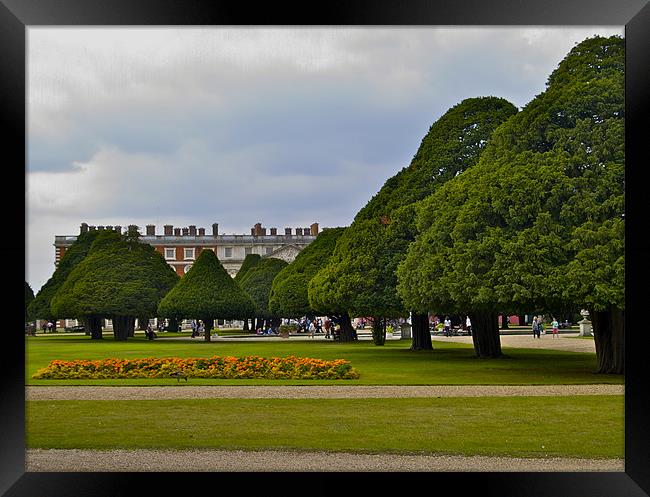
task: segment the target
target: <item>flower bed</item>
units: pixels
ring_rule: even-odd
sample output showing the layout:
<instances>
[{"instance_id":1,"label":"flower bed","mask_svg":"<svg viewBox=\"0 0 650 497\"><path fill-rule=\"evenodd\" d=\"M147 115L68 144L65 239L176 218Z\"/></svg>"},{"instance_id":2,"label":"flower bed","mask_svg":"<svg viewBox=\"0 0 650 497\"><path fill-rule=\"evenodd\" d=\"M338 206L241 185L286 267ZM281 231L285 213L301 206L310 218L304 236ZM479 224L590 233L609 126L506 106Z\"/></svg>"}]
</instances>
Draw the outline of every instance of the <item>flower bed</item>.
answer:
<instances>
[{"instance_id":1,"label":"flower bed","mask_svg":"<svg viewBox=\"0 0 650 497\"><path fill-rule=\"evenodd\" d=\"M154 358L118 359L114 358L99 360L74 360L70 361L54 360L45 368L39 370L33 375L33 379L108 379L131 378L175 378L179 373L188 378L219 378L228 379L245 378L268 379L356 379L360 376L347 360L339 359L328 361L317 359L291 356L283 357L265 358L257 356L236 357L230 356L215 356L208 358Z\"/></svg>"}]
</instances>

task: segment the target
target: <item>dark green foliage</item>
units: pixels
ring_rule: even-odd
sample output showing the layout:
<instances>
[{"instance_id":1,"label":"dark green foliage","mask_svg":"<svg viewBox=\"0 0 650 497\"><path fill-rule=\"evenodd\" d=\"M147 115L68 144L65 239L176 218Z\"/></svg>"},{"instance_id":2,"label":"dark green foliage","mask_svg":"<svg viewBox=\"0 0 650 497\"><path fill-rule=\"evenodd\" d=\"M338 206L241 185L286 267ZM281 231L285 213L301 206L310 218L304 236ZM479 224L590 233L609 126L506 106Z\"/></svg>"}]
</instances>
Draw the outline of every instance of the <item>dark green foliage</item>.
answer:
<instances>
[{"instance_id":1,"label":"dark green foliage","mask_svg":"<svg viewBox=\"0 0 650 497\"><path fill-rule=\"evenodd\" d=\"M28 308L28 313L31 319L44 319L49 320L57 317L66 318L74 318L74 315L62 315L58 316L53 313L51 309L51 302L52 298L57 292L75 266L86 257L91 246L101 231L90 231L79 235L74 243L65 252L52 276L41 288Z\"/></svg>"},{"instance_id":2,"label":"dark green foliage","mask_svg":"<svg viewBox=\"0 0 650 497\"><path fill-rule=\"evenodd\" d=\"M160 302L158 309L158 315L162 317L172 317L224 319L233 319L253 315L255 307L251 299L240 287L226 271L212 250L203 250L191 268L180 280L176 285Z\"/></svg>"},{"instance_id":3,"label":"dark green foliage","mask_svg":"<svg viewBox=\"0 0 650 497\"><path fill-rule=\"evenodd\" d=\"M385 317L407 316L409 310L403 304L397 290L396 268L405 256L408 245L415 239L415 205L447 182L475 164L494 129L518 111L512 104L501 98L486 97L467 99L452 108L430 127L410 165L388 180L380 190L356 216L354 221L341 237L327 266L314 277L309 286L310 304L350 311L354 315Z\"/></svg>"},{"instance_id":4,"label":"dark green foliage","mask_svg":"<svg viewBox=\"0 0 650 497\"><path fill-rule=\"evenodd\" d=\"M55 315L81 318L85 316L102 316L113 319L117 317L155 316L159 300L178 282L178 276L153 247L109 230L98 234L86 257L76 265L52 300L52 309Z\"/></svg>"},{"instance_id":5,"label":"dark green foliage","mask_svg":"<svg viewBox=\"0 0 650 497\"><path fill-rule=\"evenodd\" d=\"M273 258L264 258L256 265L248 270L244 277L240 281L241 288L249 294L256 306L255 312L255 316L269 319L275 317L282 317L272 313L269 309L269 299L272 283L277 274L289 264L285 261Z\"/></svg>"},{"instance_id":6,"label":"dark green foliage","mask_svg":"<svg viewBox=\"0 0 650 497\"><path fill-rule=\"evenodd\" d=\"M335 311L327 307L312 307L309 302L307 287L309 282L313 277L327 262L333 251L337 241L344 231L343 227L323 229L314 240L297 255L296 259L278 273L273 282L269 299L269 308L274 314L284 317L300 317L313 313L324 315Z\"/></svg>"},{"instance_id":7,"label":"dark green foliage","mask_svg":"<svg viewBox=\"0 0 650 497\"><path fill-rule=\"evenodd\" d=\"M398 290L405 302L417 309L488 313L567 308L577 305L603 310L613 307L624 309L624 42L620 37L603 38L597 37L583 41L573 49L549 78L548 87L520 112L496 130L478 164L445 185L421 203L417 223L420 234L398 271Z\"/></svg>"},{"instance_id":8,"label":"dark green foliage","mask_svg":"<svg viewBox=\"0 0 650 497\"><path fill-rule=\"evenodd\" d=\"M34 294L32 289L29 284L25 281L25 322L30 321L31 319L29 315L28 310L29 305L34 299Z\"/></svg>"},{"instance_id":9,"label":"dark green foliage","mask_svg":"<svg viewBox=\"0 0 650 497\"><path fill-rule=\"evenodd\" d=\"M237 283L241 283L241 281L248 271L260 263L262 257L258 254L249 254L246 255L241 267L235 276L234 279Z\"/></svg>"}]
</instances>

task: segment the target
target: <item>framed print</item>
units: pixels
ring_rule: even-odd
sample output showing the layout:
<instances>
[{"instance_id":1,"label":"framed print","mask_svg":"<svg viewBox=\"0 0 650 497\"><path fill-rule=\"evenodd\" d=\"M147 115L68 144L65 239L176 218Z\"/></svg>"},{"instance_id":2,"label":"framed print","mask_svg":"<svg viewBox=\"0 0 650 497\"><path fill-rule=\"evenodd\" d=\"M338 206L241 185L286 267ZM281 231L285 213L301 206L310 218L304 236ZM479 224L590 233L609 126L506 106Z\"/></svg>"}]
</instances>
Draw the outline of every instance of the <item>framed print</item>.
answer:
<instances>
[{"instance_id":1,"label":"framed print","mask_svg":"<svg viewBox=\"0 0 650 497\"><path fill-rule=\"evenodd\" d=\"M648 113L650 7L645 0L516 2L510 0L425 2L357 1L318 5L310 11L279 4L250 5L223 1L191 1L0 0L0 58L6 171L8 226L3 253L12 270L25 260L25 287L30 281L34 294L50 275L52 254L60 261L71 226L114 229L109 223L146 225L146 237L161 239L157 251L181 279L199 265L205 248L234 277L246 255L292 260L326 227L350 225L356 212L408 163L430 125L458 103L483 91L510 100L514 116L544 89L545 80L570 49L589 36L622 35L625 56L624 179L625 278L623 316L628 315L624 336L624 470L555 469L543 472L503 468L363 470L343 464L334 471L307 471L299 464L285 471L221 470L174 470L109 471L97 461L98 471L65 472L55 469L29 470L26 461L26 338L14 329L20 326L12 311L4 338L3 453L0 488L3 495L134 495L143 491L169 493L172 488L216 492L231 488L250 493L269 490L341 492L353 483L373 491L391 484L399 492L405 475L426 490L500 496L650 496L648 372L644 282L648 276L647 201L643 192L644 165L648 163L644 121ZM224 246L176 244L177 237L211 235ZM573 419L569 413L555 420L565 430L599 420ZM24 216L15 215L15 191L25 191ZM204 176L205 164L229 164ZM499 67L499 77L491 80L489 67ZM209 70L214 63L224 67L217 75ZM464 316L459 331L471 326ZM20 305L12 291L9 303ZM71 331L81 324L64 323ZM383 215L380 225L392 222ZM465 343L479 347L470 337Z\"/></svg>"}]
</instances>

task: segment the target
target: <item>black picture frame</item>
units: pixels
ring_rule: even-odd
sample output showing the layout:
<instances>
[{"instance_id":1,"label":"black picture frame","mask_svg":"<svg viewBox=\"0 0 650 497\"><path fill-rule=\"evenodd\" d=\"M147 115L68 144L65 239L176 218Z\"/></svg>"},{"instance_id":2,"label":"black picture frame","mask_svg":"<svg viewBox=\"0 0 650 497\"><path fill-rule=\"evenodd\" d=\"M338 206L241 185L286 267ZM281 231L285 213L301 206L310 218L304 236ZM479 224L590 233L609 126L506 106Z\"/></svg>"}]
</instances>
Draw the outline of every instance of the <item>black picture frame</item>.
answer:
<instances>
[{"instance_id":1,"label":"black picture frame","mask_svg":"<svg viewBox=\"0 0 650 497\"><path fill-rule=\"evenodd\" d=\"M451 492L455 495L508 496L539 496L640 497L650 495L650 433L648 429L650 406L647 383L650 363L645 357L649 342L643 311L646 303L641 283L648 280L649 243L645 241L647 197L644 193L643 168L650 164L644 129L650 85L650 6L646 0L494 0L399 1L383 0L334 1L317 5L269 2L262 4L212 0L0 0L0 89L4 172L10 174L6 181L5 198L25 187L25 174L17 164L26 164L26 28L30 26L115 25L558 25L574 26L609 25L625 26L626 52L626 241L626 289L625 458L625 471L612 473L465 473L461 472L396 475L391 473L349 474L344 467L337 473L248 475L241 473L25 473L24 371L25 345L17 317L21 305L15 292L9 292L7 313L10 320L3 331L1 419L3 461L0 472L0 493L9 496L120 496L142 494L167 495L181 486L189 492L219 493L223 491L253 493L275 491L282 494L318 492L358 492L346 482L341 486L342 475L360 483L362 492L393 488L397 491ZM12 270L11 280L18 283L18 260L25 257L24 217L14 214L18 200L5 201L5 244L1 245L3 259ZM579 422L568 419L557 422Z\"/></svg>"}]
</instances>

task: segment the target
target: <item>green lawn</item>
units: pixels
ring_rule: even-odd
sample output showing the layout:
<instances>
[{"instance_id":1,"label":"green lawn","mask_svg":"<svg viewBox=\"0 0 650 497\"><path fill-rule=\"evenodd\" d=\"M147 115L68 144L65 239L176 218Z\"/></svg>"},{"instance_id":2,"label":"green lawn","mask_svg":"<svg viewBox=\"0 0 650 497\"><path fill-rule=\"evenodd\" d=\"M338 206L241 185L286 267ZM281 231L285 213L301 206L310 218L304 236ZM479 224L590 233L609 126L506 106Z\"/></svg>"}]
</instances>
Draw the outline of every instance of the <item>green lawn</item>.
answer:
<instances>
[{"instance_id":1,"label":"green lawn","mask_svg":"<svg viewBox=\"0 0 650 497\"><path fill-rule=\"evenodd\" d=\"M86 449L145 448L185 449L241 449L246 450L277 449L478 455L525 457L557 457L624 458L624 396L575 396L571 397L516 397L369 399L223 399L134 401L28 401L26 410L27 448L73 448Z\"/></svg>"},{"instance_id":2,"label":"green lawn","mask_svg":"<svg viewBox=\"0 0 650 497\"><path fill-rule=\"evenodd\" d=\"M373 384L416 385L459 384L564 384L623 383L623 375L602 375L592 373L596 368L595 354L532 349L503 348L507 358L495 360L475 358L471 344L435 342L433 351L410 351L410 340L387 341L385 346L375 346L370 340L347 343L324 341L256 341L244 338L208 343L201 339L186 342L161 338L151 341L138 337L119 343L110 338L96 342L85 336L57 336L26 337L26 383L30 385L90 385L154 385L177 384L176 379L104 380L31 380L32 373L55 359L95 359L111 357L124 358L149 357L208 357L212 355L258 355L266 357L293 355L325 359L348 359L360 373L360 380L230 380L190 379L188 385L265 384Z\"/></svg>"}]
</instances>

